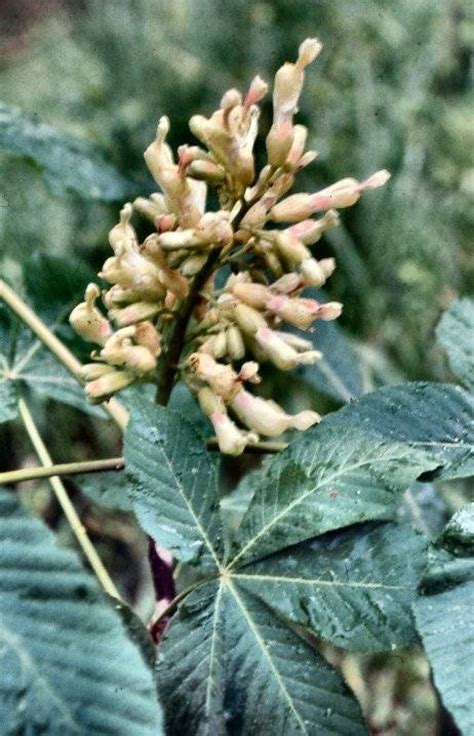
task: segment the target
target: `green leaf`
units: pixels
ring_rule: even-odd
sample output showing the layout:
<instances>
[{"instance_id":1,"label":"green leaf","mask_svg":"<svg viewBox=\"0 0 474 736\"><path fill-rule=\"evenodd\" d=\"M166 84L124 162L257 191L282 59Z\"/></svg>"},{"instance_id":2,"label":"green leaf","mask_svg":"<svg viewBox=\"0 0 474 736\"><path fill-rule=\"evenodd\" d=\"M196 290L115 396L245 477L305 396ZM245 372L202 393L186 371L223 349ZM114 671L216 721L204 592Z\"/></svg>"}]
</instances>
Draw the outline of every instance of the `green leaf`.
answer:
<instances>
[{"instance_id":1,"label":"green leaf","mask_svg":"<svg viewBox=\"0 0 474 736\"><path fill-rule=\"evenodd\" d=\"M31 162L44 178L53 193L59 195L73 193L83 198L108 202L120 201L129 197L135 193L135 187L110 164L97 149L85 140L77 139L38 120L31 118L16 108L0 104L0 148Z\"/></svg>"},{"instance_id":2,"label":"green leaf","mask_svg":"<svg viewBox=\"0 0 474 736\"><path fill-rule=\"evenodd\" d=\"M323 431L323 427L314 431L310 430L292 444L272 462L243 519L234 546L236 555L230 565L243 560L248 562L325 532L367 520L390 518L401 493L423 470L435 467L435 463L421 453L401 444L383 442L379 440L365 437L363 433L347 428L343 431Z\"/></svg>"},{"instance_id":3,"label":"green leaf","mask_svg":"<svg viewBox=\"0 0 474 736\"><path fill-rule=\"evenodd\" d=\"M443 315L437 327L436 332L438 341L447 353L449 365L454 375L469 388L474 391L474 299L465 298L454 302L451 306Z\"/></svg>"},{"instance_id":4,"label":"green leaf","mask_svg":"<svg viewBox=\"0 0 474 736\"><path fill-rule=\"evenodd\" d=\"M470 736L474 731L474 702L472 696L472 688L474 681L474 628L472 624L472 612L474 608L474 504L459 510L448 525L444 533L432 548L430 564L414 607L417 626L433 670L434 682L446 707L450 710L461 732L466 736Z\"/></svg>"},{"instance_id":5,"label":"green leaf","mask_svg":"<svg viewBox=\"0 0 474 736\"><path fill-rule=\"evenodd\" d=\"M399 387L387 387L365 396L326 418L319 426L308 430L277 456L262 475L262 481L242 521L236 540L234 561L250 561L322 533L362 521L390 517L402 491L424 472L435 470L439 477L454 478L469 474L473 465L472 416L473 399L463 391L455 387L432 384L409 384Z\"/></svg>"},{"instance_id":6,"label":"green leaf","mask_svg":"<svg viewBox=\"0 0 474 736\"><path fill-rule=\"evenodd\" d=\"M410 609L420 577L426 563L424 553L426 542L423 536L405 527L390 523L375 524L355 525L343 531L327 534L311 541L283 551L250 565L235 573L233 577L243 587L294 623L303 625L334 644L349 650L385 651L408 644L417 638Z\"/></svg>"},{"instance_id":7,"label":"green leaf","mask_svg":"<svg viewBox=\"0 0 474 736\"><path fill-rule=\"evenodd\" d=\"M317 350L323 352L323 357L317 364L300 367L296 374L318 391L324 393L338 401L344 403L363 394L362 380L356 358L351 345L342 329L334 322L326 322L318 321L315 326L314 331L308 335Z\"/></svg>"},{"instance_id":8,"label":"green leaf","mask_svg":"<svg viewBox=\"0 0 474 736\"><path fill-rule=\"evenodd\" d=\"M158 684L167 715L167 732L170 736L186 733L213 736L229 733L274 735L319 734L357 735L365 733L360 711L340 677L318 654L267 607L231 579L206 584L191 594L181 606L160 647L158 662Z\"/></svg>"},{"instance_id":9,"label":"green leaf","mask_svg":"<svg viewBox=\"0 0 474 736\"><path fill-rule=\"evenodd\" d=\"M75 554L58 546L53 536L40 521L29 515L20 505L14 495L0 490L0 659L0 719L3 734L44 733L65 736L97 734L154 736L161 733L161 716L154 691L153 678L138 649L129 639L122 623L92 577L83 570Z\"/></svg>"},{"instance_id":10,"label":"green leaf","mask_svg":"<svg viewBox=\"0 0 474 736\"><path fill-rule=\"evenodd\" d=\"M132 505L142 527L156 542L170 550L177 559L188 562L198 558L201 565L216 567L222 544L221 524L218 509L217 469L204 447L204 440L182 416L171 410L150 404L146 399L137 396L130 399L131 417L125 434L124 451L127 472L132 479L131 494Z\"/></svg>"},{"instance_id":11,"label":"green leaf","mask_svg":"<svg viewBox=\"0 0 474 736\"><path fill-rule=\"evenodd\" d=\"M385 441L405 443L415 450L420 449L432 456L437 464L436 477L448 480L457 478L468 477L474 473L474 426L472 420L474 413L474 398L461 388L448 384L414 382L395 386L387 386L365 395L358 400L325 418L320 427L333 430L343 429L350 423L366 436L378 438Z\"/></svg>"}]
</instances>

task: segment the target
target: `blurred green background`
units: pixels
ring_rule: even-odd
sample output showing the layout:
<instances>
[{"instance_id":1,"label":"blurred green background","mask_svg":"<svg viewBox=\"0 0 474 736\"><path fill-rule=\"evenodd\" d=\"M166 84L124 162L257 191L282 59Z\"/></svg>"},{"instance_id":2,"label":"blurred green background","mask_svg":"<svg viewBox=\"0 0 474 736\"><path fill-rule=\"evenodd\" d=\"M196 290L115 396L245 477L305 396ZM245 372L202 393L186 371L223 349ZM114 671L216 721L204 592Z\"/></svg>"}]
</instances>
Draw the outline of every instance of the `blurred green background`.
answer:
<instances>
[{"instance_id":1,"label":"blurred green background","mask_svg":"<svg viewBox=\"0 0 474 736\"><path fill-rule=\"evenodd\" d=\"M379 168L389 168L393 177L383 190L367 194L355 208L342 212L342 227L327 234L318 252L337 257L338 269L326 288L330 297L344 302L343 324L361 360L381 381L447 378L444 356L434 345L434 329L442 311L458 296L474 291L474 259L470 237L474 218L473 5L462 0L276 0L272 2L244 0L3 0L1 7L0 101L91 145L129 181L134 195L154 190L141 154L153 137L160 114L171 118L173 145L192 140L186 122L193 113L211 114L227 87L245 87L257 72L269 82L281 62L295 58L300 41L315 35L325 44L321 56L308 72L298 120L309 127L309 147L320 151L317 161L305 171L300 187L312 191L345 176L366 177ZM35 159L0 150L0 273L13 283L21 280L21 265L33 252L60 255L65 261L81 259L96 270L108 254L107 231L116 220L121 202L66 192L44 177ZM343 658L331 652L362 701L374 734L427 736L456 733L438 712L425 659L417 653L399 653L385 657ZM143 543L126 519L107 517L78 499L90 531L130 599L139 599L137 578L143 577ZM118 440L66 408L37 406L47 416L53 455L63 461L88 457L98 448L108 453ZM8 430L2 455L19 456L17 432ZM37 496L38 508L53 526L58 523L49 495L42 509L42 496ZM271 120L270 99L263 104L260 149ZM71 438L67 449L63 445L65 425ZM119 557L129 559L125 571Z\"/></svg>"}]
</instances>

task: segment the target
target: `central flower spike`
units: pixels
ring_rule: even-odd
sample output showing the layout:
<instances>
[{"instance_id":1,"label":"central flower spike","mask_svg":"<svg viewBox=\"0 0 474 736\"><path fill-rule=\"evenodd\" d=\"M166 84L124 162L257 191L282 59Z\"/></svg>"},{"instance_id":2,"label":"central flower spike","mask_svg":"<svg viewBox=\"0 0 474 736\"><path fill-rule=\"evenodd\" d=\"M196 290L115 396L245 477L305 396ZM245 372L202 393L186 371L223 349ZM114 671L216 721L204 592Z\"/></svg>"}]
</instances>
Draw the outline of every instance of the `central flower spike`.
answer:
<instances>
[{"instance_id":1,"label":"central flower spike","mask_svg":"<svg viewBox=\"0 0 474 736\"><path fill-rule=\"evenodd\" d=\"M261 437L275 437L292 428L302 431L320 420L318 413L308 410L290 416L275 401L263 399L247 388L260 382L258 364L267 361L284 371L319 361L323 355L298 333L279 329L285 324L305 332L318 320L333 320L340 316L343 306L336 302L321 303L304 295L305 287L322 287L335 269L334 258L316 259L313 248L325 231L339 224L338 210L355 204L364 191L384 185L390 174L380 170L362 182L349 177L313 193L288 194L299 171L316 159L316 152L305 150L308 129L294 122L307 66L318 56L322 45L314 38L302 42L296 62L284 64L276 73L273 92L273 122L266 138L267 162L257 175L253 147L258 134L259 104L269 86L257 75L244 96L233 88L224 94L218 110L209 118L197 114L190 119L190 129L202 145L181 146L176 157L167 142L169 118L160 118L155 141L145 151L146 162L161 191L123 206L119 222L108 235L113 255L105 261L99 276L111 285L101 293L97 284L87 286L85 300L73 310L69 320L80 336L97 346L91 355L93 362L82 367L88 399L100 403L135 382L159 383L162 361L176 352L174 324L184 322L183 341L179 345L179 365L171 365L176 380L183 380L197 397L200 407L213 425L221 452L237 455ZM132 221L133 217L144 218L149 224L149 235L140 243ZM218 289L215 284L218 270L231 266L231 274ZM214 191L219 210L206 211L208 190ZM101 295L104 311L97 305Z\"/></svg>"}]
</instances>

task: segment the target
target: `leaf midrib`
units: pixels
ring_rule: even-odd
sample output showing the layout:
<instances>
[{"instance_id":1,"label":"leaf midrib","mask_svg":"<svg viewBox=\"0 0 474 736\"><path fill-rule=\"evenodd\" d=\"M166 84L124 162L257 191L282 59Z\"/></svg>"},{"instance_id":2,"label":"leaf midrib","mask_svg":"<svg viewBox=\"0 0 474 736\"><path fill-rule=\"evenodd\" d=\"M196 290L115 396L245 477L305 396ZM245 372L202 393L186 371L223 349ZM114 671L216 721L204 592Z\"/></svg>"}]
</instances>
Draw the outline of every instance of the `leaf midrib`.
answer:
<instances>
[{"instance_id":1,"label":"leaf midrib","mask_svg":"<svg viewBox=\"0 0 474 736\"><path fill-rule=\"evenodd\" d=\"M272 672L279 688L283 694L289 705L290 709L302 730L302 733L309 736L309 734L304 721L299 714L295 706L292 698L287 688L283 679L278 670L266 645L265 642L261 636L257 626L251 616L250 613L244 604L235 587L228 577L226 583L228 590L230 591L242 613L244 619L253 635L263 654L268 661Z\"/></svg>"}]
</instances>

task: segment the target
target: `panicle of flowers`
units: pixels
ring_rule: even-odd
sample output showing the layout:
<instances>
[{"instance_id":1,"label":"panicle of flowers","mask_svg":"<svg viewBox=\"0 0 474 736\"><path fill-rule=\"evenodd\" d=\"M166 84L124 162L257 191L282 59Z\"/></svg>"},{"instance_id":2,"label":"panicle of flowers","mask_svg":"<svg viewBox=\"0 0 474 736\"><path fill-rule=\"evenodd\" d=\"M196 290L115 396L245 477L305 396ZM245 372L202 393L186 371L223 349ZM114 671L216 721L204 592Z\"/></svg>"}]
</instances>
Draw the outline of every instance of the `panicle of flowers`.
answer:
<instances>
[{"instance_id":1,"label":"panicle of flowers","mask_svg":"<svg viewBox=\"0 0 474 736\"><path fill-rule=\"evenodd\" d=\"M187 319L175 376L188 384L212 424L222 453L240 454L250 442L279 435L291 428L304 430L321 419L315 411L306 410L290 416L276 402L259 397L248 387L259 383L259 364L267 361L284 371L319 361L322 355L311 342L293 331L281 329L285 325L307 332L317 320L334 320L341 314L342 304L335 302L322 303L303 294L306 287L322 287L335 269L334 258L316 258L314 247L326 231L339 225L338 209L354 205L364 191L383 185L389 177L387 170L378 171L363 182L349 177L313 193L288 194L299 171L314 160L317 152L305 150L308 129L293 122L307 67L322 49L317 39L306 39L301 45L296 63L285 63L276 73L273 91L273 121L266 139L267 162L257 174L253 148L258 133L259 105L269 86L257 75L244 96L234 88L226 92L213 116L194 115L189 127L201 145L182 145L175 156L167 142L170 121L165 117L160 118L155 139L145 152L145 161L161 191L123 206L119 222L108 235L113 255L106 260L98 276L110 285L102 291L93 283L86 288L85 301L75 308L69 318L77 333L96 346L91 355L93 362L82 367L88 397L95 402L102 402L134 382L157 382L170 352L174 321ZM149 235L140 243L132 219L142 218L149 223ZM209 191L214 191L219 210L206 210ZM225 281L216 286L216 273L226 266L230 272ZM198 292L195 286L203 272L207 276Z\"/></svg>"}]
</instances>

